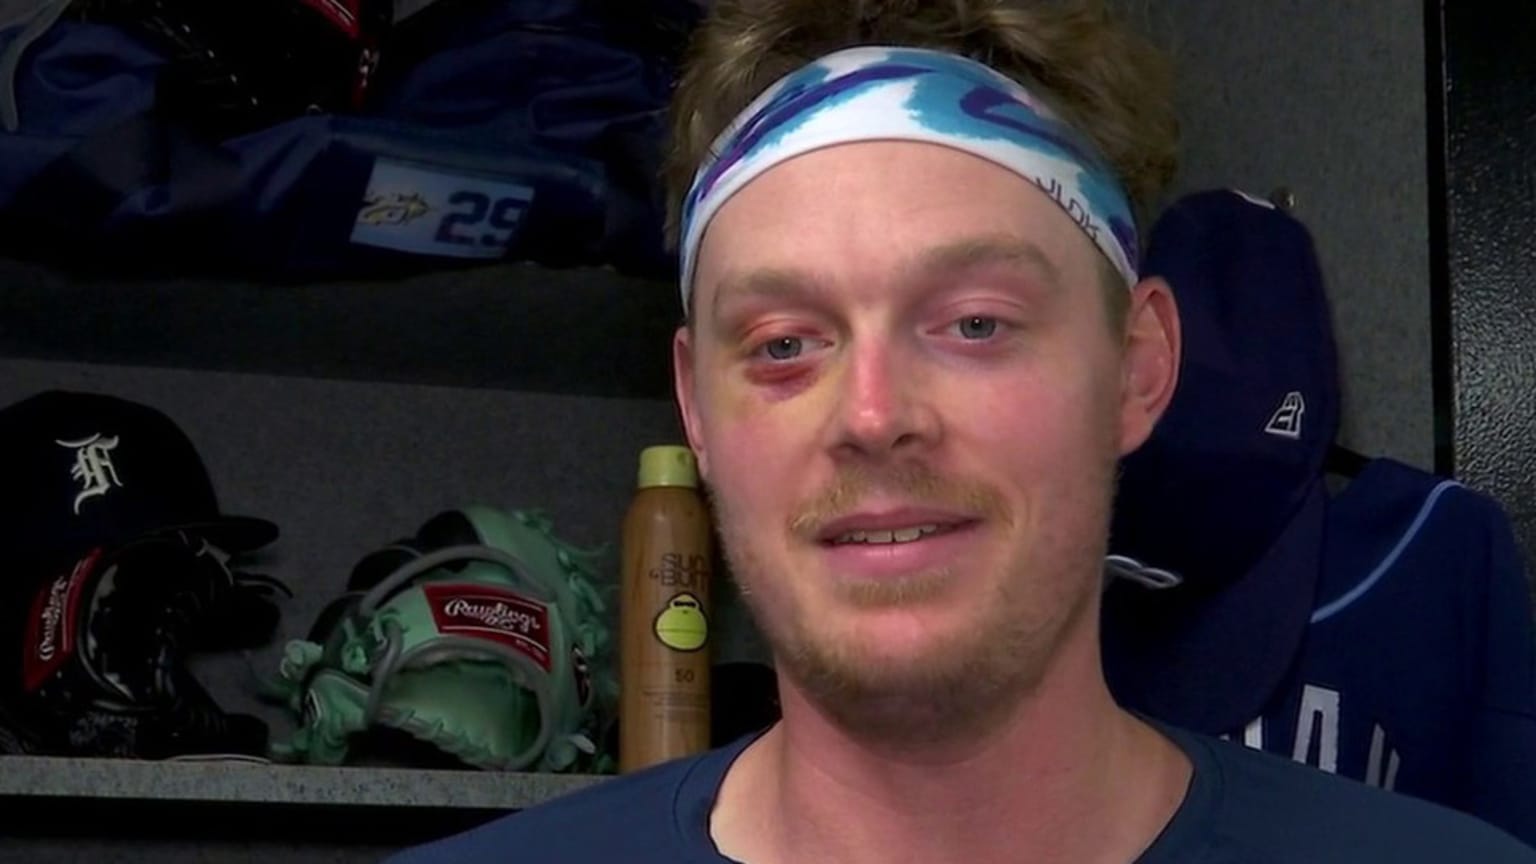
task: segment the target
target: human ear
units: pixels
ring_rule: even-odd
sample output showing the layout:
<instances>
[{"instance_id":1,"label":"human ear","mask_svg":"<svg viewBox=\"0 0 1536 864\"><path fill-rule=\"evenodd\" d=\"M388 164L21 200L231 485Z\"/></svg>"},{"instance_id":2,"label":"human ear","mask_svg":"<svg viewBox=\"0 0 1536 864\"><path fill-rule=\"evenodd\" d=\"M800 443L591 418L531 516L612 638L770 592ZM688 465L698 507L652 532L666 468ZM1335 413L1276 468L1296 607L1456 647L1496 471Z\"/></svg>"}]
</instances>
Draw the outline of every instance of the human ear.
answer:
<instances>
[{"instance_id":1,"label":"human ear","mask_svg":"<svg viewBox=\"0 0 1536 864\"><path fill-rule=\"evenodd\" d=\"M1145 442L1170 403L1176 388L1181 359L1181 333L1177 305L1170 286L1161 277L1151 277L1141 281L1133 290L1126 318L1122 359L1123 380L1120 431L1120 452L1123 457Z\"/></svg>"}]
</instances>

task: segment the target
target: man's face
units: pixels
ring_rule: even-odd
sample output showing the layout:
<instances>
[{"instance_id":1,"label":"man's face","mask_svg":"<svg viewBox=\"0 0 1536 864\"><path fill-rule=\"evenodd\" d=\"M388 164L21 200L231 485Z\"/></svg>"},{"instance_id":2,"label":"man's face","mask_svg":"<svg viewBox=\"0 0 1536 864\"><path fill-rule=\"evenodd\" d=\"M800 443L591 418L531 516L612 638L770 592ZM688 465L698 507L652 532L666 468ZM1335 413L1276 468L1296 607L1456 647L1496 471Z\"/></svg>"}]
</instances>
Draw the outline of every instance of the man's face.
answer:
<instances>
[{"instance_id":1,"label":"man's face","mask_svg":"<svg viewBox=\"0 0 1536 864\"><path fill-rule=\"evenodd\" d=\"M1126 337L1108 321L1098 251L1065 213L1031 182L977 157L929 144L872 141L829 148L792 159L754 180L720 209L703 240L693 298L693 329L680 331L675 345L680 405L711 496L731 568L788 678L830 711L900 717L943 701L943 711L984 710L986 701L1029 689L1070 634L1093 628L1116 460L1151 427L1129 403Z\"/></svg>"}]
</instances>

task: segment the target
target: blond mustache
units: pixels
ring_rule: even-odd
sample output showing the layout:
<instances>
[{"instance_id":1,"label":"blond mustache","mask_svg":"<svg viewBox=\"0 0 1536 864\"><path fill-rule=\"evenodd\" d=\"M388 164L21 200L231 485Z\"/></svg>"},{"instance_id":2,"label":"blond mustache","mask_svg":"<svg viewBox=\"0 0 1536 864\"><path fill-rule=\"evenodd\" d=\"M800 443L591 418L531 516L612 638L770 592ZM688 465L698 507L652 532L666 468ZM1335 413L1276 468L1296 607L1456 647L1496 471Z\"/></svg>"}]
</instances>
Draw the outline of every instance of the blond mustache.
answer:
<instances>
[{"instance_id":1,"label":"blond mustache","mask_svg":"<svg viewBox=\"0 0 1536 864\"><path fill-rule=\"evenodd\" d=\"M788 524L793 536L816 538L826 525L855 511L860 502L876 494L900 498L912 505L955 511L973 518L1011 523L1012 515L1003 497L994 486L980 481L944 477L923 463L910 462L895 465L877 467L861 466L841 468L828 486L796 509Z\"/></svg>"}]
</instances>

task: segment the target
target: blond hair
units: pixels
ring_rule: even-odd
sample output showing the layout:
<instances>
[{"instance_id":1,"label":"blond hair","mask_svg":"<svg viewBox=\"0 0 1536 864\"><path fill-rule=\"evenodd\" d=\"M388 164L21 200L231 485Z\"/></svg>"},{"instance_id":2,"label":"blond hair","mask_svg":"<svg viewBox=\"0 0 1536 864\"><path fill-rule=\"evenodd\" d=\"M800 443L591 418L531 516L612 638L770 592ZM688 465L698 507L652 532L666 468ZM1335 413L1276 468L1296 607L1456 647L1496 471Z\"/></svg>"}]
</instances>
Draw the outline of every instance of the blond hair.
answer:
<instances>
[{"instance_id":1,"label":"blond hair","mask_svg":"<svg viewBox=\"0 0 1536 864\"><path fill-rule=\"evenodd\" d=\"M777 79L826 54L854 45L881 44L938 49L975 59L1024 84L1094 142L1120 178L1141 220L1176 171L1177 125L1171 99L1171 68L1161 53L1113 19L1100 0L713 0L712 9L693 35L685 67L671 103L672 138L665 167L668 242L677 243L682 201L713 140L757 95Z\"/></svg>"}]
</instances>

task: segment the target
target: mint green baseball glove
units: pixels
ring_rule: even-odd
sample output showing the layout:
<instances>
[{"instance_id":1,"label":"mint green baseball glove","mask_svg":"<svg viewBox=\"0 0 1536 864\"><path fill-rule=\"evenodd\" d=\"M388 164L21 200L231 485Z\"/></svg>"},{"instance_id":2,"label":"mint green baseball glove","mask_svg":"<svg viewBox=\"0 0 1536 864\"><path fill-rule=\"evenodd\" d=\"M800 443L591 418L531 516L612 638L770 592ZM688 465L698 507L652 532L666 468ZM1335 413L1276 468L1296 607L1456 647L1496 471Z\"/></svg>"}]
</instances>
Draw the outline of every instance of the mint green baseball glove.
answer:
<instances>
[{"instance_id":1,"label":"mint green baseball glove","mask_svg":"<svg viewBox=\"0 0 1536 864\"><path fill-rule=\"evenodd\" d=\"M611 628L593 564L601 553L574 549L558 539L542 513L475 506L439 515L412 540L399 542L358 564L346 594L321 615L309 639L289 641L268 694L297 714L298 729L289 741L273 744L272 759L320 764L346 764L360 734L382 728L400 731L468 765L489 770L611 773L614 758L602 749L615 713L618 685L613 670Z\"/></svg>"}]
</instances>

